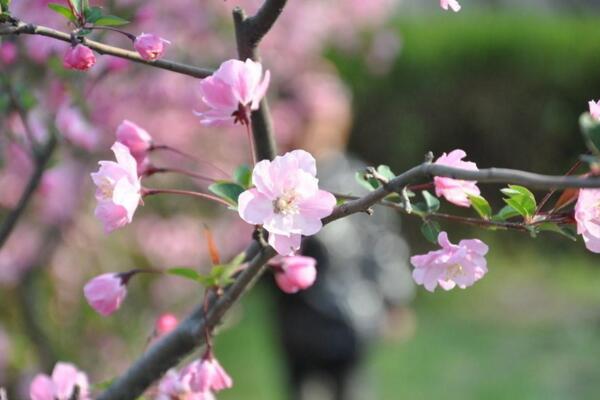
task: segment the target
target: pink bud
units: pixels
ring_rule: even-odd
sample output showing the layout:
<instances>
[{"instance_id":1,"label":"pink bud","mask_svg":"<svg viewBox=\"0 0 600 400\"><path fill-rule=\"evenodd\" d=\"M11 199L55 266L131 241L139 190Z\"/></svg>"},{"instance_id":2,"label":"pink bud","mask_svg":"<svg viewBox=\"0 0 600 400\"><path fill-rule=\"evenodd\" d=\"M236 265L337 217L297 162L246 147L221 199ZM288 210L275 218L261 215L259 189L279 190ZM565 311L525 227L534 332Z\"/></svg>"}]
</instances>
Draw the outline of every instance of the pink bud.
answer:
<instances>
[{"instance_id":1,"label":"pink bud","mask_svg":"<svg viewBox=\"0 0 600 400\"><path fill-rule=\"evenodd\" d=\"M161 336L169 333L175 329L178 324L178 320L176 316L169 313L160 315L155 324L155 331L157 336Z\"/></svg>"},{"instance_id":2,"label":"pink bud","mask_svg":"<svg viewBox=\"0 0 600 400\"><path fill-rule=\"evenodd\" d=\"M202 359L196 366L196 373L192 382L192 389L199 392L204 392L213 391L217 392L232 387L233 383L232 379L222 367L216 358L209 356Z\"/></svg>"},{"instance_id":3,"label":"pink bud","mask_svg":"<svg viewBox=\"0 0 600 400\"><path fill-rule=\"evenodd\" d=\"M70 69L75 69L83 71L87 70L95 64L96 60L95 56L92 50L88 47L81 44L78 44L74 47L69 48L65 54L63 61L63 67Z\"/></svg>"},{"instance_id":4,"label":"pink bud","mask_svg":"<svg viewBox=\"0 0 600 400\"><path fill-rule=\"evenodd\" d=\"M124 120L118 127L116 133L116 141L126 146L129 150L131 154L136 160L138 164L138 173L140 172L139 167L146 164L148 152L152 143L152 139L148 132L129 120Z\"/></svg>"},{"instance_id":5,"label":"pink bud","mask_svg":"<svg viewBox=\"0 0 600 400\"><path fill-rule=\"evenodd\" d=\"M589 111L593 119L597 120L595 121L600 121L600 101L595 102L593 100L588 102L589 107Z\"/></svg>"},{"instance_id":6,"label":"pink bud","mask_svg":"<svg viewBox=\"0 0 600 400\"><path fill-rule=\"evenodd\" d=\"M141 57L146 60L153 61L161 57L165 49L165 44L170 44L170 42L156 35L143 33L141 35L137 36L134 42L134 47Z\"/></svg>"},{"instance_id":7,"label":"pink bud","mask_svg":"<svg viewBox=\"0 0 600 400\"><path fill-rule=\"evenodd\" d=\"M4 42L0 44L0 62L6 65L10 65L10 64L14 63L17 57L18 50L16 45L12 42Z\"/></svg>"},{"instance_id":8,"label":"pink bud","mask_svg":"<svg viewBox=\"0 0 600 400\"><path fill-rule=\"evenodd\" d=\"M452 9L452 11L456 12L460 11L461 7L457 0L440 0L440 4L441 8L445 10Z\"/></svg>"},{"instance_id":9,"label":"pink bud","mask_svg":"<svg viewBox=\"0 0 600 400\"><path fill-rule=\"evenodd\" d=\"M112 273L107 273L94 278L85 285L84 292L86 298L91 307L95 309L99 313L104 316L108 316L117 310L120 306L127 294L127 289L123 280L120 274Z\"/></svg>"},{"instance_id":10,"label":"pink bud","mask_svg":"<svg viewBox=\"0 0 600 400\"><path fill-rule=\"evenodd\" d=\"M317 272L316 269L316 261L314 258L305 256L289 256L282 259L281 271L276 272L275 276L276 282L280 289L287 293L294 293L312 286L316 279Z\"/></svg>"}]
</instances>

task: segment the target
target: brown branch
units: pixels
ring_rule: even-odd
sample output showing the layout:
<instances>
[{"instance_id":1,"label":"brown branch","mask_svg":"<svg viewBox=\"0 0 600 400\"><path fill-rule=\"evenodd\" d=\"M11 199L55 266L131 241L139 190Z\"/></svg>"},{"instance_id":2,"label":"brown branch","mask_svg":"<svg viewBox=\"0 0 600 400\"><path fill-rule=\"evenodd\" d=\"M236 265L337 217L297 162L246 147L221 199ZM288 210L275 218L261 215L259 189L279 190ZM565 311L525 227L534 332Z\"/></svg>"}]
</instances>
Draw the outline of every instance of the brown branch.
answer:
<instances>
[{"instance_id":1,"label":"brown branch","mask_svg":"<svg viewBox=\"0 0 600 400\"><path fill-rule=\"evenodd\" d=\"M213 70L195 67L190 65L162 59L153 61L144 60L138 53L84 38L83 43L90 48L100 54L110 55L153 67L170 71L198 78L204 78L212 74ZM66 42L71 44L71 35L65 32L59 31L48 27L27 23L20 21L16 21L12 24L5 24L0 27L0 36L7 35L18 35L22 34L39 35L52 38Z\"/></svg>"}]
</instances>

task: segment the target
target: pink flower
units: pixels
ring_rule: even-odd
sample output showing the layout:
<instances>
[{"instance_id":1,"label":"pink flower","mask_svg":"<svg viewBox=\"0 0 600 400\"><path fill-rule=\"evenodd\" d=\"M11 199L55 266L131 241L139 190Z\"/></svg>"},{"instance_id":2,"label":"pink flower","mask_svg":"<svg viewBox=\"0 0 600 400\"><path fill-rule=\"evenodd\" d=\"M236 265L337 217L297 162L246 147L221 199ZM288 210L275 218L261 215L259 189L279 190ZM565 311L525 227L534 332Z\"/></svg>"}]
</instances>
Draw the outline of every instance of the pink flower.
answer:
<instances>
[{"instance_id":1,"label":"pink flower","mask_svg":"<svg viewBox=\"0 0 600 400\"><path fill-rule=\"evenodd\" d=\"M122 275L115 273L107 273L98 276L89 281L84 287L84 294L91 307L103 316L107 316L119 309L127 294L127 287Z\"/></svg>"},{"instance_id":2,"label":"pink flower","mask_svg":"<svg viewBox=\"0 0 600 400\"><path fill-rule=\"evenodd\" d=\"M72 400L74 392L77 390L80 395L75 399L82 400L89 400L89 386L88 379L85 373L78 370L73 364L58 362L55 366L51 377L45 374L37 374L30 386L30 396L31 400Z\"/></svg>"},{"instance_id":3,"label":"pink flower","mask_svg":"<svg viewBox=\"0 0 600 400\"><path fill-rule=\"evenodd\" d=\"M134 42L134 47L141 57L146 60L153 61L161 57L164 51L165 44L170 44L171 42L164 39L154 34L150 34L142 33L141 35L137 36Z\"/></svg>"},{"instance_id":4,"label":"pink flower","mask_svg":"<svg viewBox=\"0 0 600 400\"><path fill-rule=\"evenodd\" d=\"M247 59L246 61L232 60L225 61L213 75L202 80L200 84L200 89L202 100L210 110L202 112L196 112L202 123L208 125L228 122L248 124L250 111L258 109L261 99L265 96L270 80L270 71L266 71L263 78L263 69L260 63Z\"/></svg>"},{"instance_id":5,"label":"pink flower","mask_svg":"<svg viewBox=\"0 0 600 400\"><path fill-rule=\"evenodd\" d=\"M169 370L162 379L158 386L158 392L154 400L171 400L175 399L184 400L213 400L215 399L213 395L210 391L198 392L191 390L191 382L194 378L196 374L196 366L198 362L195 362L185 368L179 373L175 370Z\"/></svg>"},{"instance_id":6,"label":"pink flower","mask_svg":"<svg viewBox=\"0 0 600 400\"><path fill-rule=\"evenodd\" d=\"M193 390L197 392L206 392L213 391L217 392L232 387L233 383L232 379L222 367L216 358L209 355L204 358L195 364L195 375L191 383Z\"/></svg>"},{"instance_id":7,"label":"pink flower","mask_svg":"<svg viewBox=\"0 0 600 400\"><path fill-rule=\"evenodd\" d=\"M14 63L17 59L18 51L17 47L15 43L6 41L7 42L0 43L0 62L6 65L10 65Z\"/></svg>"},{"instance_id":8,"label":"pink flower","mask_svg":"<svg viewBox=\"0 0 600 400\"><path fill-rule=\"evenodd\" d=\"M176 328L178 324L178 320L175 315L168 313L160 315L155 324L155 332L157 336L161 336L171 332Z\"/></svg>"},{"instance_id":9,"label":"pink flower","mask_svg":"<svg viewBox=\"0 0 600 400\"><path fill-rule=\"evenodd\" d=\"M96 60L95 56L93 52L90 48L82 44L78 44L74 47L70 47L65 54L63 61L63 67L70 69L74 69L84 71L89 69L95 64Z\"/></svg>"},{"instance_id":10,"label":"pink flower","mask_svg":"<svg viewBox=\"0 0 600 400\"><path fill-rule=\"evenodd\" d=\"M277 157L273 161L263 160L256 164L253 171L253 181L256 187L243 192L239 197L239 213L242 219L250 224L263 226L269 233L268 243L281 255L292 255L294 251L299 249L302 234L307 236L316 234L322 227L321 219L331 214L336 203L335 197L330 193L319 189L316 174L316 165L315 160L308 152L301 150L296 150Z\"/></svg>"},{"instance_id":11,"label":"pink flower","mask_svg":"<svg viewBox=\"0 0 600 400\"><path fill-rule=\"evenodd\" d=\"M589 111L593 119L597 121L600 121L600 101L596 102L592 100L588 102L589 107Z\"/></svg>"},{"instance_id":12,"label":"pink flower","mask_svg":"<svg viewBox=\"0 0 600 400\"><path fill-rule=\"evenodd\" d=\"M118 162L108 161L99 161L100 169L95 173L90 174L97 188L95 196L98 202L95 212L96 217L104 224L105 233L109 233L130 223L141 199L141 185L137 173L137 164L126 146L116 141L111 148Z\"/></svg>"},{"instance_id":13,"label":"pink flower","mask_svg":"<svg viewBox=\"0 0 600 400\"><path fill-rule=\"evenodd\" d=\"M280 289L287 293L294 293L312 286L315 281L317 273L316 268L316 261L313 257L299 256L291 256L282 258L280 270L276 271L275 276L276 282Z\"/></svg>"},{"instance_id":14,"label":"pink flower","mask_svg":"<svg viewBox=\"0 0 600 400\"><path fill-rule=\"evenodd\" d=\"M89 124L79 110L64 103L58 110L56 118L56 127L61 134L72 144L90 152L95 149L98 143L100 135L98 131Z\"/></svg>"},{"instance_id":15,"label":"pink flower","mask_svg":"<svg viewBox=\"0 0 600 400\"><path fill-rule=\"evenodd\" d=\"M462 207L470 207L470 202L467 195L479 195L480 191L475 181L468 181L436 176L434 179L435 190L437 196L444 196L449 202ZM477 171L478 169L475 163L461 160L467 155L463 150L457 149L448 154L444 153L435 161L435 164L448 166L468 170Z\"/></svg>"},{"instance_id":16,"label":"pink flower","mask_svg":"<svg viewBox=\"0 0 600 400\"><path fill-rule=\"evenodd\" d=\"M455 12L456 12L460 11L461 7L457 0L440 0L440 5L442 9L447 10L450 8Z\"/></svg>"},{"instance_id":17,"label":"pink flower","mask_svg":"<svg viewBox=\"0 0 600 400\"><path fill-rule=\"evenodd\" d=\"M586 248L595 253L600 253L600 189L581 189L575 207L575 219L577 223L577 233L582 235Z\"/></svg>"},{"instance_id":18,"label":"pink flower","mask_svg":"<svg viewBox=\"0 0 600 400\"><path fill-rule=\"evenodd\" d=\"M148 152L152 144L152 139L148 132L134 123L128 120L124 120L118 127L116 133L117 142L121 143L127 147L132 155L135 159L138 165L138 173L142 174L149 162L148 157Z\"/></svg>"},{"instance_id":19,"label":"pink flower","mask_svg":"<svg viewBox=\"0 0 600 400\"><path fill-rule=\"evenodd\" d=\"M457 285L463 289L472 285L487 273L487 263L484 256L488 251L488 246L478 239L463 240L457 245L450 243L446 232L441 232L438 236L438 242L442 249L435 251L431 251L424 255L418 255L411 257L411 262L415 268L412 274L416 284L422 284L429 291L433 292L438 284L445 290L450 290Z\"/></svg>"}]
</instances>

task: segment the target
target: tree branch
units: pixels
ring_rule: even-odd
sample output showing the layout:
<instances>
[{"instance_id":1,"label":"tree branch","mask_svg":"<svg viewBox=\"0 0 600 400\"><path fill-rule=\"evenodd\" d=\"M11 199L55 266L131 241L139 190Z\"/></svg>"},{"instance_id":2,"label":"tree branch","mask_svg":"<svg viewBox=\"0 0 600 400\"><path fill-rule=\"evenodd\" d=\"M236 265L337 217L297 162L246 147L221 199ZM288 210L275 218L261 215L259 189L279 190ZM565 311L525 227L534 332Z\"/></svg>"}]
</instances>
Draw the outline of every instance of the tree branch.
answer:
<instances>
[{"instance_id":1,"label":"tree branch","mask_svg":"<svg viewBox=\"0 0 600 400\"><path fill-rule=\"evenodd\" d=\"M0 226L0 249L3 247L19 219L23 213L40 183L44 170L54 151L57 141L55 135L51 135L47 142L42 149L35 152L34 160L35 162L35 169L26 186L17 205L5 218Z\"/></svg>"},{"instance_id":2,"label":"tree branch","mask_svg":"<svg viewBox=\"0 0 600 400\"><path fill-rule=\"evenodd\" d=\"M211 69L200 68L189 65L161 59L162 60L148 61L143 59L138 53L84 38L83 43L90 48L100 54L110 55L153 67L170 71L197 78L205 78L213 73ZM45 36L66 42L71 44L71 35L67 33L43 26L33 24L25 23L21 21L16 21L12 24L4 24L4 26L0 26L0 36L7 35L17 35L24 34Z\"/></svg>"}]
</instances>

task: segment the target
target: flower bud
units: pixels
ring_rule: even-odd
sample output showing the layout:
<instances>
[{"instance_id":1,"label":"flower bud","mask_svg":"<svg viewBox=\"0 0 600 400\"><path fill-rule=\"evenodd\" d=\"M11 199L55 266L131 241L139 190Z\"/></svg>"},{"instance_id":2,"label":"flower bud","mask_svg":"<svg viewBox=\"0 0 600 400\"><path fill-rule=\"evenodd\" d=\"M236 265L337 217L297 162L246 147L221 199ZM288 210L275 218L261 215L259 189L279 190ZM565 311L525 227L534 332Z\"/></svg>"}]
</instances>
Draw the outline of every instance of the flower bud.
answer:
<instances>
[{"instance_id":1,"label":"flower bud","mask_svg":"<svg viewBox=\"0 0 600 400\"><path fill-rule=\"evenodd\" d=\"M122 275L115 273L106 273L94 278L85 285L84 292L86 299L92 308L102 315L107 316L118 310L120 306L127 294L127 290Z\"/></svg>"},{"instance_id":2,"label":"flower bud","mask_svg":"<svg viewBox=\"0 0 600 400\"><path fill-rule=\"evenodd\" d=\"M165 49L165 44L170 44L170 42L154 34L150 34L142 33L141 35L137 36L134 42L134 46L135 50L139 53L142 58L149 61L153 61L161 57Z\"/></svg>"},{"instance_id":3,"label":"flower bud","mask_svg":"<svg viewBox=\"0 0 600 400\"><path fill-rule=\"evenodd\" d=\"M299 256L289 256L282 259L281 269L275 274L275 280L280 289L287 293L295 293L301 290L309 288L315 282L317 273L316 268L316 261L313 257Z\"/></svg>"},{"instance_id":4,"label":"flower bud","mask_svg":"<svg viewBox=\"0 0 600 400\"><path fill-rule=\"evenodd\" d=\"M171 332L176 328L178 324L178 320L175 315L168 313L160 315L155 324L155 332L157 336L162 336Z\"/></svg>"},{"instance_id":5,"label":"flower bud","mask_svg":"<svg viewBox=\"0 0 600 400\"><path fill-rule=\"evenodd\" d=\"M92 50L88 47L81 44L78 44L74 47L69 48L65 54L63 61L63 67L70 69L75 69L83 71L87 70L95 64L96 60L95 56Z\"/></svg>"},{"instance_id":6,"label":"flower bud","mask_svg":"<svg viewBox=\"0 0 600 400\"><path fill-rule=\"evenodd\" d=\"M126 146L129 150L131 154L137 161L138 165L142 165L146 163L147 154L152 144L152 139L148 132L129 120L124 120L118 127L116 133L116 141Z\"/></svg>"},{"instance_id":7,"label":"flower bud","mask_svg":"<svg viewBox=\"0 0 600 400\"><path fill-rule=\"evenodd\" d=\"M232 387L233 383L232 379L222 367L216 358L209 355L198 362L196 368L196 373L192 382L192 389L199 392L204 392L213 391L217 392Z\"/></svg>"}]
</instances>

